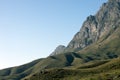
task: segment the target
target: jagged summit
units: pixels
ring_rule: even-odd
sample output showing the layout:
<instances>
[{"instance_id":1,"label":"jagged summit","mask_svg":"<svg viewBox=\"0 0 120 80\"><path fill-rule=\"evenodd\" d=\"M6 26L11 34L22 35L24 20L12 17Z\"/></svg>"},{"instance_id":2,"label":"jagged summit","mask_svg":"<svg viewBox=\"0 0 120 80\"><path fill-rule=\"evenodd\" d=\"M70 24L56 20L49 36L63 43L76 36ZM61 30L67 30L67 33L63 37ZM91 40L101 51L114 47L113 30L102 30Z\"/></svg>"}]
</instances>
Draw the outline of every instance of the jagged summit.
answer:
<instances>
[{"instance_id":1,"label":"jagged summit","mask_svg":"<svg viewBox=\"0 0 120 80\"><path fill-rule=\"evenodd\" d=\"M82 27L79 32L77 32L73 38L69 43L66 48L64 46L64 50L62 50L60 48L60 53L59 50L56 52L56 48L55 50L52 54L52 55L55 54L56 56L56 53L58 54L63 52L63 54L65 50L65 52L77 51L75 50L80 50L86 47L100 39L102 37L108 34L109 34L109 33L111 30L116 28L120 23L120 0L109 0L108 2L103 4L100 9L95 15L91 15L87 17L82 26Z\"/></svg>"},{"instance_id":2,"label":"jagged summit","mask_svg":"<svg viewBox=\"0 0 120 80\"><path fill-rule=\"evenodd\" d=\"M83 24L82 27L79 32L76 33L76 34L70 42L67 47L68 50L74 49L73 50L77 49L81 49L95 42L102 37L108 34L109 34L109 33L111 30L116 28L120 23L120 0L109 0L108 2L103 4L101 8L97 13L96 15L90 15Z\"/></svg>"}]
</instances>

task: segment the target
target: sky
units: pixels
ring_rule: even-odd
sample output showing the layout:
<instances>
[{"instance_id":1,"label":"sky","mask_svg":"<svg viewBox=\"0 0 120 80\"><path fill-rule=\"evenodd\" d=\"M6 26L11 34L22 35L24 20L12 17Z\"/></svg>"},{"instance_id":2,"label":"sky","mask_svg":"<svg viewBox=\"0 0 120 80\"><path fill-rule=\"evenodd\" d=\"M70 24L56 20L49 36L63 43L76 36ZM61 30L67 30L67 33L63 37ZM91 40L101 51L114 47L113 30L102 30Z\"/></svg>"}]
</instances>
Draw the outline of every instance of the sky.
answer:
<instances>
[{"instance_id":1,"label":"sky","mask_svg":"<svg viewBox=\"0 0 120 80\"><path fill-rule=\"evenodd\" d=\"M21 65L32 61L36 59L43 58L47 57L51 53L53 52L55 48L59 45L63 45L67 46L67 45L73 37L75 33L79 31L83 23L89 15L95 15L96 13L100 8L102 4L103 3L107 1L108 0L0 0L0 69Z\"/></svg>"}]
</instances>

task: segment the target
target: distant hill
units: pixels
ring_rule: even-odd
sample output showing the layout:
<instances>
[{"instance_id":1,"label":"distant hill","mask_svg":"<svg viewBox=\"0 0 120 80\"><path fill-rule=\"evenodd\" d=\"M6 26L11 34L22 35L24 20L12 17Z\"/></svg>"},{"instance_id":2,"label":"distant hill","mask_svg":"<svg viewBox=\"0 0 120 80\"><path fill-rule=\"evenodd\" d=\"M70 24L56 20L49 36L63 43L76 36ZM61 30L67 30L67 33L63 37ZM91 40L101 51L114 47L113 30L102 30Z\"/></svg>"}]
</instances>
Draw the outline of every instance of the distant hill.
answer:
<instances>
[{"instance_id":1,"label":"distant hill","mask_svg":"<svg viewBox=\"0 0 120 80\"><path fill-rule=\"evenodd\" d=\"M103 4L99 11L94 15L91 15L87 17L82 26L82 27L79 32L77 32L73 38L66 47L62 45L58 46L52 54L46 58L36 60L32 62L19 66L0 70L0 80L48 80L120 80L120 32L120 0L108 0L108 2Z\"/></svg>"}]
</instances>

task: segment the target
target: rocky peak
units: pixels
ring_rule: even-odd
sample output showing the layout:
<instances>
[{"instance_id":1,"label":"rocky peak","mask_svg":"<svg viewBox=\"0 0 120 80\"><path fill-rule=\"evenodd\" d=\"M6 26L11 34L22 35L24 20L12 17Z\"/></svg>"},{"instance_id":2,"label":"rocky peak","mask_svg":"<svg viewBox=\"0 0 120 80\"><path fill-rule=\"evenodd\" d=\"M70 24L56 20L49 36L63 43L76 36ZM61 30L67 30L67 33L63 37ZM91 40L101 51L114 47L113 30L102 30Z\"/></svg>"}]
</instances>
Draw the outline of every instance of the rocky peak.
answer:
<instances>
[{"instance_id":1,"label":"rocky peak","mask_svg":"<svg viewBox=\"0 0 120 80\"><path fill-rule=\"evenodd\" d=\"M72 51L80 50L86 47L100 39L104 36L109 34L111 31L112 30L116 29L118 26L119 24L120 26L120 0L110 0L106 3L102 3L104 4L100 7L100 9L95 15L91 15L87 17L82 26L79 32L78 31L70 42L67 47L63 46L58 46L55 50L51 55L53 55L61 53L65 51L65 52Z\"/></svg>"},{"instance_id":2,"label":"rocky peak","mask_svg":"<svg viewBox=\"0 0 120 80\"><path fill-rule=\"evenodd\" d=\"M109 0L108 2L103 4L99 11L98 11L96 15L90 15L83 24L82 27L79 32L77 32L75 36L73 38L68 45L66 49L68 50L72 50L79 49L79 50L93 43L99 39L103 36L109 34L109 33L112 29L118 27L116 26L120 24L120 0Z\"/></svg>"},{"instance_id":3,"label":"rocky peak","mask_svg":"<svg viewBox=\"0 0 120 80\"><path fill-rule=\"evenodd\" d=\"M97 34L97 26L98 24L96 20L95 16L89 15L91 16L87 17L86 21L84 22L82 27L79 32L75 35L71 42L68 44L67 48L76 49L78 48L81 49L87 46L92 43L98 39Z\"/></svg>"},{"instance_id":4,"label":"rocky peak","mask_svg":"<svg viewBox=\"0 0 120 80\"><path fill-rule=\"evenodd\" d=\"M50 55L50 56L59 54L63 52L64 52L64 51L66 47L64 45L60 45L57 47L56 48Z\"/></svg>"}]
</instances>

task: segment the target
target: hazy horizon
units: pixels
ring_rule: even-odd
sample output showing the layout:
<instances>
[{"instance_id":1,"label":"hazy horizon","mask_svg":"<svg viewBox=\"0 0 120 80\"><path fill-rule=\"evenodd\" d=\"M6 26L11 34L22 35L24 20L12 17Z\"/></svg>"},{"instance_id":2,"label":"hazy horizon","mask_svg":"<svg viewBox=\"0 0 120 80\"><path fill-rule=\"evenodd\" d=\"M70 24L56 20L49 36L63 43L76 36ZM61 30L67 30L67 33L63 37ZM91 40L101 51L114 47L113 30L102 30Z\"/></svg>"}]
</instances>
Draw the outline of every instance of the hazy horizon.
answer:
<instances>
[{"instance_id":1,"label":"hazy horizon","mask_svg":"<svg viewBox=\"0 0 120 80\"><path fill-rule=\"evenodd\" d=\"M0 60L0 69L21 65L27 63L36 59L47 57L58 45L64 45L66 46L68 44L75 34L75 33L79 31L82 24L86 19L88 15L93 15L99 10L103 3L107 1L108 0L92 0L94 1L82 0L84 1L78 0L75 1L71 0L23 0L1 0L0 3L1 10L0 17L0 44L0 55L1 53Z\"/></svg>"}]
</instances>

